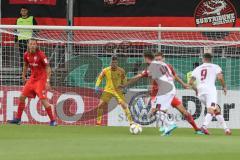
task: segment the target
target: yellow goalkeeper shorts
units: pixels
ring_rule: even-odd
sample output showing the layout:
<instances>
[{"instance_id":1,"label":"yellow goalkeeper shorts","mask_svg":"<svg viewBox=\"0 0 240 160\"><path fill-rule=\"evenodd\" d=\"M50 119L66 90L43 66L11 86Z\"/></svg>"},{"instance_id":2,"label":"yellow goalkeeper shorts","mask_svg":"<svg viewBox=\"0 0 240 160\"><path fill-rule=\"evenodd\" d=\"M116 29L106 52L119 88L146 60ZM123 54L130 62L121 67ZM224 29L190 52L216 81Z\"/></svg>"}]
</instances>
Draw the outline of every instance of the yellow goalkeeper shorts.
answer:
<instances>
[{"instance_id":1,"label":"yellow goalkeeper shorts","mask_svg":"<svg viewBox=\"0 0 240 160\"><path fill-rule=\"evenodd\" d=\"M125 97L123 93L121 92L112 92L104 91L101 96L100 99L105 102L108 103L113 97L117 99L116 100L119 102L117 103L125 102Z\"/></svg>"}]
</instances>

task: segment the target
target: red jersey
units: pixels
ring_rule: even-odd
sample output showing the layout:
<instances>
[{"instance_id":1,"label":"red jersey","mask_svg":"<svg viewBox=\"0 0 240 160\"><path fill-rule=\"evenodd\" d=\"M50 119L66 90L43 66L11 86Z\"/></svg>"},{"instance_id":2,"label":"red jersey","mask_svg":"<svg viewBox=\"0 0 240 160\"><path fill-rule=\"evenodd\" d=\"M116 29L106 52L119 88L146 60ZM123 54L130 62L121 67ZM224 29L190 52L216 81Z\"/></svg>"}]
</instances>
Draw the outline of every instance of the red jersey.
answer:
<instances>
[{"instance_id":1,"label":"red jersey","mask_svg":"<svg viewBox=\"0 0 240 160\"><path fill-rule=\"evenodd\" d=\"M47 77L46 66L48 65L48 61L46 56L44 52L40 50L38 50L34 53L25 52L24 57L24 62L27 63L31 70L31 74L30 79L33 80L40 80L47 79Z\"/></svg>"},{"instance_id":2,"label":"red jersey","mask_svg":"<svg viewBox=\"0 0 240 160\"><path fill-rule=\"evenodd\" d=\"M150 91L151 90L150 94L153 98L154 97L157 95L159 88L159 87L156 81L154 80L152 80L151 85ZM168 64L167 65L171 71L171 74L174 76L176 76L176 73L173 67L171 66L173 65ZM149 75L148 71L146 70L145 69L142 73L142 77L148 77Z\"/></svg>"}]
</instances>

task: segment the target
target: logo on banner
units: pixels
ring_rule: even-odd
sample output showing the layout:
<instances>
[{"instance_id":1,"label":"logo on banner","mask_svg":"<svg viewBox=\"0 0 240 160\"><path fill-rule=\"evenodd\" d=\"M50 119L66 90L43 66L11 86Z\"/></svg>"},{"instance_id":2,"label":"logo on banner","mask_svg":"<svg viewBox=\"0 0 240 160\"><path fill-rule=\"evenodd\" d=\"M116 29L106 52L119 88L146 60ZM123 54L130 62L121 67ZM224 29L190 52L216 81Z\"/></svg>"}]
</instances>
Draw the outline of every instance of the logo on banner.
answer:
<instances>
[{"instance_id":1,"label":"logo on banner","mask_svg":"<svg viewBox=\"0 0 240 160\"><path fill-rule=\"evenodd\" d=\"M9 4L32 4L47 5L56 5L56 0L20 0L22 1L18 0L9 0Z\"/></svg>"},{"instance_id":2,"label":"logo on banner","mask_svg":"<svg viewBox=\"0 0 240 160\"><path fill-rule=\"evenodd\" d=\"M218 26L227 27L234 27L236 23L237 18L237 14L235 8L232 3L228 0L202 0L197 7L195 11L195 20L196 26L201 27L220 27Z\"/></svg>"},{"instance_id":3,"label":"logo on banner","mask_svg":"<svg viewBox=\"0 0 240 160\"><path fill-rule=\"evenodd\" d=\"M135 5L137 0L104 0L104 4L108 6L123 5Z\"/></svg>"},{"instance_id":4,"label":"logo on banner","mask_svg":"<svg viewBox=\"0 0 240 160\"><path fill-rule=\"evenodd\" d=\"M133 119L134 121L135 122L142 125L147 125L151 124L156 121L156 117L154 115L150 114L151 112L151 99L147 92L140 92L133 96L129 104L129 108ZM152 116L149 116L150 115Z\"/></svg>"}]
</instances>

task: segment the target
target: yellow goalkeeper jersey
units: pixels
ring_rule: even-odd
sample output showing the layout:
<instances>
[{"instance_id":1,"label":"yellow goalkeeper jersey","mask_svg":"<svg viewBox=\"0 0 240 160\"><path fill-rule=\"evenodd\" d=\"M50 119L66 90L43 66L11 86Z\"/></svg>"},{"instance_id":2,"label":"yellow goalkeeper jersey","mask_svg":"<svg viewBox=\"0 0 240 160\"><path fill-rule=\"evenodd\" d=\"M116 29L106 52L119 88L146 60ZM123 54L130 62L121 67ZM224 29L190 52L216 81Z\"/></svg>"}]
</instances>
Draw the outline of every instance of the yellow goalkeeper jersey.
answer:
<instances>
[{"instance_id":1,"label":"yellow goalkeeper jersey","mask_svg":"<svg viewBox=\"0 0 240 160\"><path fill-rule=\"evenodd\" d=\"M106 78L106 84L104 88L104 91L111 92L111 93L114 92L118 92L120 91L119 87L120 85L125 83L126 82L126 78L124 69L120 67L116 67L118 68L116 70L112 70L111 67L107 67L105 68L104 68L98 77L96 82L96 86L99 86L101 82L104 77Z\"/></svg>"}]
</instances>

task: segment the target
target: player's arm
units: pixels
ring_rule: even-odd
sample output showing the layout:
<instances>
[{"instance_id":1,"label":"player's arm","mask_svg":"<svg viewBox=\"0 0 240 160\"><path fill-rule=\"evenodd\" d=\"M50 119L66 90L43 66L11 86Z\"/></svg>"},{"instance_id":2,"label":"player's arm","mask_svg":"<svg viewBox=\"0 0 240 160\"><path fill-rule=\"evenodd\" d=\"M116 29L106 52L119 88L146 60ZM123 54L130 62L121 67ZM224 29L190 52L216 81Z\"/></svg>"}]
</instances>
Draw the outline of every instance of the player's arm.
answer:
<instances>
[{"instance_id":1,"label":"player's arm","mask_svg":"<svg viewBox=\"0 0 240 160\"><path fill-rule=\"evenodd\" d=\"M177 74L173 67L171 66L173 65L168 64L169 67L172 73L172 75L173 75L175 80L183 86L183 88L188 89L189 87L189 85L185 83L184 82Z\"/></svg>"},{"instance_id":2,"label":"player's arm","mask_svg":"<svg viewBox=\"0 0 240 160\"><path fill-rule=\"evenodd\" d=\"M141 74L139 74L135 76L130 79L123 85L120 87L124 87L123 88L128 86L136 82L144 76Z\"/></svg>"},{"instance_id":3,"label":"player's arm","mask_svg":"<svg viewBox=\"0 0 240 160\"><path fill-rule=\"evenodd\" d=\"M222 73L218 73L220 74L217 74L217 78L219 81L224 91L225 95L227 94L227 88L225 82L224 77Z\"/></svg>"},{"instance_id":4,"label":"player's arm","mask_svg":"<svg viewBox=\"0 0 240 160\"><path fill-rule=\"evenodd\" d=\"M198 95L198 91L196 86L194 82L196 81L196 78L192 76L189 82L189 84L194 91L195 91L196 95Z\"/></svg>"},{"instance_id":5,"label":"player's arm","mask_svg":"<svg viewBox=\"0 0 240 160\"><path fill-rule=\"evenodd\" d=\"M188 83L187 85L177 74L175 75L174 76L175 80L180 83L183 87L183 88L188 89L189 87Z\"/></svg>"},{"instance_id":6,"label":"player's arm","mask_svg":"<svg viewBox=\"0 0 240 160\"><path fill-rule=\"evenodd\" d=\"M100 74L97 78L95 86L95 92L98 93L100 92L100 88L99 87L102 81L105 76L105 73L103 69Z\"/></svg>"},{"instance_id":7,"label":"player's arm","mask_svg":"<svg viewBox=\"0 0 240 160\"><path fill-rule=\"evenodd\" d=\"M48 63L46 67L47 79L47 88L51 87L50 86L51 70L51 68L49 64Z\"/></svg>"},{"instance_id":8,"label":"player's arm","mask_svg":"<svg viewBox=\"0 0 240 160\"><path fill-rule=\"evenodd\" d=\"M43 65L44 64L46 71L47 75L46 86L47 89L50 89L50 84L51 72L51 68L47 57L44 52L41 51L40 54L42 61Z\"/></svg>"},{"instance_id":9,"label":"player's arm","mask_svg":"<svg viewBox=\"0 0 240 160\"><path fill-rule=\"evenodd\" d=\"M26 62L24 62L22 74L23 83L25 84L27 80L26 76L28 68L28 63Z\"/></svg>"}]
</instances>

